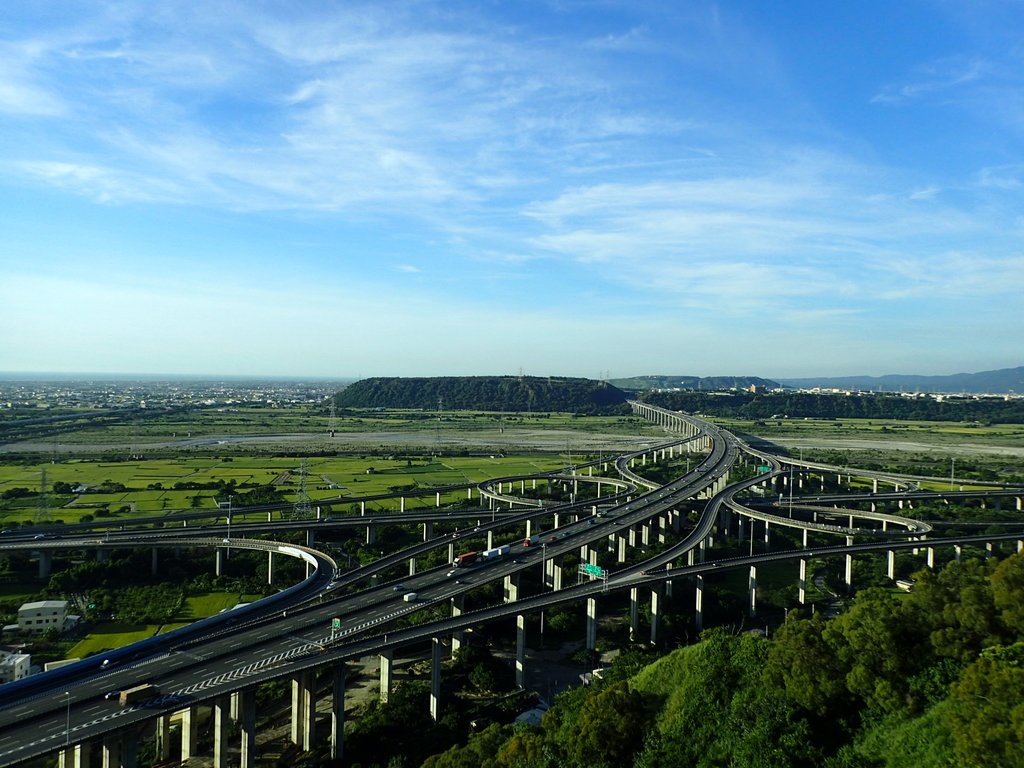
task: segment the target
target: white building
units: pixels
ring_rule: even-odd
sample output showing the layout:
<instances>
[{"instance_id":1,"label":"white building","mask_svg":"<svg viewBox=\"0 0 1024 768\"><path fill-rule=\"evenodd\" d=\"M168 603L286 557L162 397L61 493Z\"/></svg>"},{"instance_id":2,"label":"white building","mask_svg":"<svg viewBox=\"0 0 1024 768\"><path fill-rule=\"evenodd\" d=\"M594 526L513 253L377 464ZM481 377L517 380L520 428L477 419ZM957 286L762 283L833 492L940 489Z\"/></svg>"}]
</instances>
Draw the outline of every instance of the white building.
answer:
<instances>
[{"instance_id":1,"label":"white building","mask_svg":"<svg viewBox=\"0 0 1024 768\"><path fill-rule=\"evenodd\" d=\"M39 601L22 604L18 612L18 626L22 632L39 633L54 626L60 633L64 630L68 617L68 601Z\"/></svg>"},{"instance_id":2,"label":"white building","mask_svg":"<svg viewBox=\"0 0 1024 768\"><path fill-rule=\"evenodd\" d=\"M11 682L24 678L30 674L31 660L31 655L17 652L9 652L0 650L0 684Z\"/></svg>"}]
</instances>

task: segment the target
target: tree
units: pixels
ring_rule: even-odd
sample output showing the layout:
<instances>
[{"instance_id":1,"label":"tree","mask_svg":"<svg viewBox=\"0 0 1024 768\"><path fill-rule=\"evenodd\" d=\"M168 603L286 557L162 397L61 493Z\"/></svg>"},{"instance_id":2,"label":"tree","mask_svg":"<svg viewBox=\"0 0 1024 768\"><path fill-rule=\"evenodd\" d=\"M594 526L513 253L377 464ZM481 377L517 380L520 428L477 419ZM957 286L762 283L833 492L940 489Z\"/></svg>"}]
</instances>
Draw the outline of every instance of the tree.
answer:
<instances>
[{"instance_id":1,"label":"tree","mask_svg":"<svg viewBox=\"0 0 1024 768\"><path fill-rule=\"evenodd\" d=\"M1000 563L991 577L993 601L1001 614L1002 623L1020 636L1024 636L1024 555L1019 553L1011 556Z\"/></svg>"},{"instance_id":2,"label":"tree","mask_svg":"<svg viewBox=\"0 0 1024 768\"><path fill-rule=\"evenodd\" d=\"M999 646L986 650L977 661L966 669L959 682L953 686L948 721L955 740L956 750L961 765L980 768L1024 768L1024 641L1008 647Z\"/></svg>"}]
</instances>

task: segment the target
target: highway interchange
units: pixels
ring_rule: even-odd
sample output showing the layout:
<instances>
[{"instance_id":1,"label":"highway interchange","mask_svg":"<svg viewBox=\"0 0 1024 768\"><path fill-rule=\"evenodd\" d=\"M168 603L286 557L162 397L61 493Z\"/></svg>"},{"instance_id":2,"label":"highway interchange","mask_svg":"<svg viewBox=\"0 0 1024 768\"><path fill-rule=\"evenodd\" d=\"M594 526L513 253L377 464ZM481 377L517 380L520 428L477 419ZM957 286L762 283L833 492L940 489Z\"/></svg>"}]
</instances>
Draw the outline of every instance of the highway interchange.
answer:
<instances>
[{"instance_id":1,"label":"highway interchange","mask_svg":"<svg viewBox=\"0 0 1024 768\"><path fill-rule=\"evenodd\" d=\"M756 509L736 497L757 484L769 483L793 471L776 457L753 449L728 432L690 416L670 414L684 434L658 447L617 458L617 478L584 475L585 464L543 476L544 481L603 481L612 493L599 499L547 507L501 492L502 484L527 478L499 478L480 490L502 509L420 511L386 518L411 523L467 521L462 531L444 533L369 565L344 572L325 552L253 536L272 530L305 529L326 530L383 523L382 517L329 514L320 520L207 526L191 525L183 514L180 527L151 528L152 519L120 532L70 526L41 540L4 535L0 549L90 549L124 547L192 547L261 549L306 560L312 573L305 581L238 614L215 617L134 655L130 646L106 669L96 657L63 676L46 673L10 695L0 685L0 766L20 763L74 744L96 740L128 726L270 680L291 677L303 670L443 637L472 626L596 598L604 592L657 587L668 580L767 562L924 546L916 540L928 531L916 528L910 515L875 515L891 524L888 538L850 546L836 545L704 562L704 544L720 527L727 512L836 535L853 536L852 528L786 517L786 511L761 502ZM481 586L529 570L542 574L550 561L670 515L700 495L707 497L696 522L655 556L609 573L605 578L406 627L399 620L413 612L440 605L446 612L453 601ZM433 548L459 552L466 538L478 542L491 533L499 543L511 543L511 554L483 567L456 570L444 565L380 584L378 575ZM696 465L690 472L662 486L645 480L631 459L697 446ZM162 695L145 706L122 708L103 694L144 682L156 683ZM745 455L771 469L763 474L729 485L728 471ZM566 523L534 533L541 545L524 546L526 524L557 515ZM902 490L872 496L878 502L925 496L890 476L880 478ZM1020 540L1024 526L1003 533L957 538L962 544ZM800 497L799 502L824 506L850 501L850 493ZM1024 491L1008 489L1002 493L1019 498ZM416 592L416 602L402 600L407 592ZM334 618L342 618L340 631L331 629ZM837 468L814 466L815 471L839 472Z\"/></svg>"}]
</instances>

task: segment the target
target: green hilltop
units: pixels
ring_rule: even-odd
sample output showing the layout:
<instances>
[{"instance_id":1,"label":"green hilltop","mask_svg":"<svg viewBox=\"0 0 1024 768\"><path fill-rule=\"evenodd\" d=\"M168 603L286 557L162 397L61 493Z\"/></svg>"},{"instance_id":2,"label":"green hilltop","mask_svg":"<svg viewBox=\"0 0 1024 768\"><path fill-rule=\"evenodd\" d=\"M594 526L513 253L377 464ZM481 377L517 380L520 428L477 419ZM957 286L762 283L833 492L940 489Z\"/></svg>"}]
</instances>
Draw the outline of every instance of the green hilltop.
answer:
<instances>
[{"instance_id":1,"label":"green hilltop","mask_svg":"<svg viewBox=\"0 0 1024 768\"><path fill-rule=\"evenodd\" d=\"M627 393L605 382L581 378L510 376L467 376L463 377L376 377L359 380L334 396L336 405L345 408L389 408L435 410L478 410L511 412L544 411L570 412L590 414L619 412L626 409Z\"/></svg>"}]
</instances>

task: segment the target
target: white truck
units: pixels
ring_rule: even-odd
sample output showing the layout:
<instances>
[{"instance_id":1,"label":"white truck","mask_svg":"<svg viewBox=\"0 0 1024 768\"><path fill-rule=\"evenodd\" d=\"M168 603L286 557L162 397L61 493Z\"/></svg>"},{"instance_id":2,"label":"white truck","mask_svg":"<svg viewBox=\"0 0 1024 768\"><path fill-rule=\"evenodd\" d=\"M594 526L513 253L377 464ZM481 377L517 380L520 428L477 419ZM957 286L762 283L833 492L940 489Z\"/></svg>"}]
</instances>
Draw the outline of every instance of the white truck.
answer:
<instances>
[{"instance_id":1,"label":"white truck","mask_svg":"<svg viewBox=\"0 0 1024 768\"><path fill-rule=\"evenodd\" d=\"M418 596L416 592L408 592L403 595L403 600L408 603L416 602Z\"/></svg>"},{"instance_id":2,"label":"white truck","mask_svg":"<svg viewBox=\"0 0 1024 768\"><path fill-rule=\"evenodd\" d=\"M486 550L481 555L481 559L485 561L493 560L508 555L511 551L511 544L507 544L501 546Z\"/></svg>"}]
</instances>

